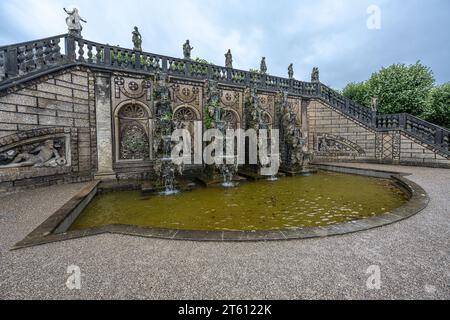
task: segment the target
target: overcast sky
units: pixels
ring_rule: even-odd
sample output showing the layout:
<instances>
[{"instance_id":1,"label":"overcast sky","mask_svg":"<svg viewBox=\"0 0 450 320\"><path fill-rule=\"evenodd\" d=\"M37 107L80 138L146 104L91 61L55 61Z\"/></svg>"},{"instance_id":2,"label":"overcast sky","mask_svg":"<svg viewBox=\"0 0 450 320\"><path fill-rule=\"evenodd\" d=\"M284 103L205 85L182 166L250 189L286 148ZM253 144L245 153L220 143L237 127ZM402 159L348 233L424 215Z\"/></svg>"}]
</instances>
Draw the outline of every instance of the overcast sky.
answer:
<instances>
[{"instance_id":1,"label":"overcast sky","mask_svg":"<svg viewBox=\"0 0 450 320\"><path fill-rule=\"evenodd\" d=\"M131 48L131 31L135 25L139 26L143 39L143 51L182 57L182 43L189 38L194 48L192 57L200 57L216 64L224 65L224 53L230 48L233 54L235 67L240 69L259 68L261 56L266 56L269 74L286 76L289 63L294 63L296 79L308 80L314 65L320 68L322 82L336 88L340 89L350 82L366 80L376 70L394 63L413 63L419 60L433 69L438 84L450 81L450 0L317 0L313 1L261 0L128 0L124 1L108 0L0 0L0 46L60 34L66 32L64 7L78 7L83 18L88 21L83 30L84 39ZM377 5L381 11L381 29L368 29L367 20L372 16L366 12L370 5Z\"/></svg>"}]
</instances>

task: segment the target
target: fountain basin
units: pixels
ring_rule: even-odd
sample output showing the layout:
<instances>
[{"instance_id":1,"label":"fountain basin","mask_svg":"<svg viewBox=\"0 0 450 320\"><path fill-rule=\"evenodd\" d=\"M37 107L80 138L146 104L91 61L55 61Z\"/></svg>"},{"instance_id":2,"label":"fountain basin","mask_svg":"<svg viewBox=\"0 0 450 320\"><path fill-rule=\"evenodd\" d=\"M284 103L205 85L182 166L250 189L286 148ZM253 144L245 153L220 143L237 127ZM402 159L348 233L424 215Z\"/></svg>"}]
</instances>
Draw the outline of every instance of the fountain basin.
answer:
<instances>
[{"instance_id":1,"label":"fountain basin","mask_svg":"<svg viewBox=\"0 0 450 320\"><path fill-rule=\"evenodd\" d=\"M241 241L298 239L337 235L370 229L392 223L410 217L425 208L428 202L428 197L422 188L403 177L387 172L371 172L352 168L348 170L355 174L371 175L375 178L331 172L324 172L308 177L286 177L277 182L262 181L254 183L243 183L235 189L211 188L202 188L169 197L154 196L143 198L139 192L130 191L96 195L96 189L86 193L79 205L71 209L65 205L66 217L60 212L56 218L52 217L20 243L17 248L50 242L103 233L117 233L180 240ZM326 167L327 170L338 170L345 173L345 168Z\"/></svg>"}]
</instances>

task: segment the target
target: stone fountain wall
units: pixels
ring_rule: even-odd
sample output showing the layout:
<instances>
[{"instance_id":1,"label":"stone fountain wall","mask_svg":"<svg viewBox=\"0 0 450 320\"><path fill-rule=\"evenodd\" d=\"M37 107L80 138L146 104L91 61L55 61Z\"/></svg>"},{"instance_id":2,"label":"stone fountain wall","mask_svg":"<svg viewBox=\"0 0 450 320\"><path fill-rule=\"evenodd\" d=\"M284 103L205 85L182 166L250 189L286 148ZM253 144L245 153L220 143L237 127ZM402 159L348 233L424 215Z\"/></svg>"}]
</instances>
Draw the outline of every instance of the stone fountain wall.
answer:
<instances>
[{"instance_id":1,"label":"stone fountain wall","mask_svg":"<svg viewBox=\"0 0 450 320\"><path fill-rule=\"evenodd\" d=\"M0 161L15 148L17 152L34 148L50 138L55 141L66 163L55 167L0 169L0 191L7 191L50 184L98 179L153 179L154 156L152 150L152 133L154 121L153 78L129 73L95 71L87 68L74 67L69 69L30 81L21 86L10 89L0 97ZM402 132L383 132L372 129L355 119L342 113L321 100L289 96L289 101L301 117L303 130L308 136L307 150L314 152L315 161L355 161L414 164L432 166L450 166L450 160L435 150ZM174 118L183 119L186 128L193 129L193 121L201 121L205 116L205 82L170 78L171 100ZM224 109L228 121L232 122L235 128L245 128L244 95L245 87L219 85L221 92L220 103ZM273 128L277 128L276 93L267 91L257 93L267 120ZM186 172L198 172L202 166L186 167Z\"/></svg>"}]
</instances>

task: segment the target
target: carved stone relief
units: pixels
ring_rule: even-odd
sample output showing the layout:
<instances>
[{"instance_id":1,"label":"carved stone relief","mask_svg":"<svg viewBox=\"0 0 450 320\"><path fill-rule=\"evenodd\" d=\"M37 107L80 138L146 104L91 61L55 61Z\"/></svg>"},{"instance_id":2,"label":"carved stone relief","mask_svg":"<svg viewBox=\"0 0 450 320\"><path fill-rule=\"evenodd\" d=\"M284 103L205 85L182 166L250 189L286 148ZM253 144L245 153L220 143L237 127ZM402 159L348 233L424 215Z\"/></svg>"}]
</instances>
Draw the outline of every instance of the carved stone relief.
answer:
<instances>
[{"instance_id":1,"label":"carved stone relief","mask_svg":"<svg viewBox=\"0 0 450 320\"><path fill-rule=\"evenodd\" d=\"M150 80L137 79L127 78L120 76L115 76L114 79L114 97L117 99L123 99L122 95L127 98L134 99L142 98L145 96L145 101L151 101L151 92L152 84Z\"/></svg>"},{"instance_id":2,"label":"carved stone relief","mask_svg":"<svg viewBox=\"0 0 450 320\"><path fill-rule=\"evenodd\" d=\"M149 114L141 105L133 104L127 104L121 108L118 114L118 128L119 160L145 160L150 158L149 129Z\"/></svg>"},{"instance_id":3,"label":"carved stone relief","mask_svg":"<svg viewBox=\"0 0 450 320\"><path fill-rule=\"evenodd\" d=\"M365 155L365 151L360 146L353 142L348 140L343 137L330 134L322 134L318 133L316 136L316 151L318 155L337 156L360 156Z\"/></svg>"},{"instance_id":4,"label":"carved stone relief","mask_svg":"<svg viewBox=\"0 0 450 320\"><path fill-rule=\"evenodd\" d=\"M28 167L61 167L70 165L69 159L70 157L68 144L69 139L68 136L61 136L57 137L47 136L48 137L43 137L31 139L19 142L14 146L2 148L3 152L0 152L0 169Z\"/></svg>"}]
</instances>

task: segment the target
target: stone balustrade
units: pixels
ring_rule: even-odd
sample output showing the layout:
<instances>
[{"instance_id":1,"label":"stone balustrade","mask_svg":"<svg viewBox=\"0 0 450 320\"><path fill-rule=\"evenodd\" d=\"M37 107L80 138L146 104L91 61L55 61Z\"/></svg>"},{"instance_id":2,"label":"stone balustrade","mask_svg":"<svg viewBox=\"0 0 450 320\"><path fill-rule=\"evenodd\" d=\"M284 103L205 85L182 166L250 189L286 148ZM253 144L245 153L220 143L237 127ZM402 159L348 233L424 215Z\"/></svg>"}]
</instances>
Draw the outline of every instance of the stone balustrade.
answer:
<instances>
[{"instance_id":1,"label":"stone balustrade","mask_svg":"<svg viewBox=\"0 0 450 320\"><path fill-rule=\"evenodd\" d=\"M246 71L161 55L122 48L90 41L70 35L65 34L52 37L18 44L0 47L0 93L12 87L51 72L73 65L84 65L106 70L131 72L147 75L161 72L177 78L195 80L215 80L222 84L235 86L246 87L256 86L259 90L275 92L282 91L287 92L291 95L322 100L349 117L372 129L379 131L402 131L446 154L450 154L449 144L450 136L450 131L407 114L382 115L375 112L350 100L334 90L318 82L306 82L259 73Z\"/></svg>"}]
</instances>

